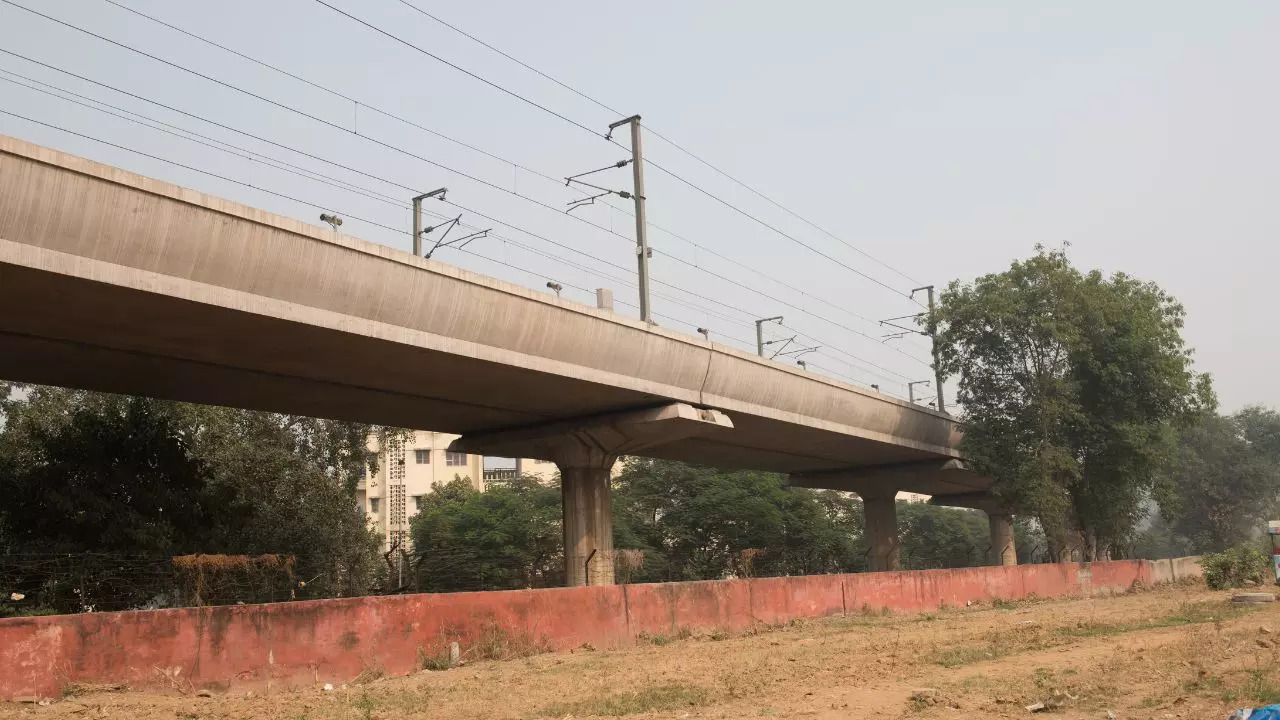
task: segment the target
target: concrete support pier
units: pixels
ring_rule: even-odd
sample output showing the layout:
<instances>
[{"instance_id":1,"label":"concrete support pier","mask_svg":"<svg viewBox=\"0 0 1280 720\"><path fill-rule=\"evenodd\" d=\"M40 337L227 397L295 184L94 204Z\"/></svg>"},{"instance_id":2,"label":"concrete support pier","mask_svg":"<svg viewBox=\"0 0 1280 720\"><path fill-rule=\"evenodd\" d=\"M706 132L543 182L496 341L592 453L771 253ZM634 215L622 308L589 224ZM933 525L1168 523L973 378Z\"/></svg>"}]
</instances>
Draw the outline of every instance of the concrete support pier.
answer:
<instances>
[{"instance_id":1,"label":"concrete support pier","mask_svg":"<svg viewBox=\"0 0 1280 720\"><path fill-rule=\"evenodd\" d=\"M863 501L865 520L865 533L870 545L868 556L868 570L873 571L890 571L900 569L900 544L897 525L896 504L896 490L879 490L860 493Z\"/></svg>"},{"instance_id":2,"label":"concrete support pier","mask_svg":"<svg viewBox=\"0 0 1280 720\"><path fill-rule=\"evenodd\" d=\"M865 534L871 546L867 556L868 569L872 571L900 570L900 542L897 525L896 496L899 491L906 490L932 495L950 497L958 490L984 486L988 482L955 459L942 461L916 461L870 467L821 470L790 474L789 484L800 487L825 488L856 492L863 501L865 520Z\"/></svg>"},{"instance_id":3,"label":"concrete support pier","mask_svg":"<svg viewBox=\"0 0 1280 720\"><path fill-rule=\"evenodd\" d=\"M562 485L563 531L564 538L566 586L594 585L609 585L614 583L614 557L613 553L610 472L616 457L606 456L604 465L576 466L559 464Z\"/></svg>"},{"instance_id":4,"label":"concrete support pier","mask_svg":"<svg viewBox=\"0 0 1280 720\"><path fill-rule=\"evenodd\" d=\"M976 492L931 498L931 504L980 510L988 515L990 535L989 561L992 566L1017 566L1017 555L1014 537L1012 513L999 499L987 492Z\"/></svg>"},{"instance_id":5,"label":"concrete support pier","mask_svg":"<svg viewBox=\"0 0 1280 720\"><path fill-rule=\"evenodd\" d=\"M612 540L611 469L619 456L698 436L730 433L734 427L732 421L720 411L679 403L505 430L467 434L451 443L450 449L458 452L549 460L557 463L561 476L566 585L610 585L614 583L614 554Z\"/></svg>"},{"instance_id":6,"label":"concrete support pier","mask_svg":"<svg viewBox=\"0 0 1280 720\"><path fill-rule=\"evenodd\" d=\"M1000 566L1017 566L1017 556L1014 535L1012 515L996 512L988 512L991 545L990 554L991 565Z\"/></svg>"}]
</instances>

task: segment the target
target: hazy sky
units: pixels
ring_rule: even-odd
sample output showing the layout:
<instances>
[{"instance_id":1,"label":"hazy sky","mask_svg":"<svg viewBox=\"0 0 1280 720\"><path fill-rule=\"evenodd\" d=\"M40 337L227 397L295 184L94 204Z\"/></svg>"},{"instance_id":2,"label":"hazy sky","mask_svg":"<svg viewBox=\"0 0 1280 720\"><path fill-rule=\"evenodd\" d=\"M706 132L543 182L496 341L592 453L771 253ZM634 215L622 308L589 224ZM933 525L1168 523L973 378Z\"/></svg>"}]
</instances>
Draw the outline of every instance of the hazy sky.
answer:
<instances>
[{"instance_id":1,"label":"hazy sky","mask_svg":"<svg viewBox=\"0 0 1280 720\"><path fill-rule=\"evenodd\" d=\"M930 378L923 338L882 343L875 320L914 312L906 290L1003 269L1038 243L1069 248L1078 266L1123 271L1157 282L1184 302L1199 369L1212 372L1225 410L1256 402L1280 407L1280 386L1271 377L1280 338L1271 321L1280 182L1280 5L1273 2L1076 2L1069 11L1010 1L956 10L953 3L777 2L523 3L411 1L621 112L604 110L392 0L326 1L599 132L623 114L641 113L648 125L888 265L882 266L728 181L649 134L647 157L803 242L893 288L883 288L651 168L647 174L650 221L702 246L652 230L654 308L661 325L686 331L708 326L713 338L740 346L754 341L753 318L783 314L787 328L770 327L770 335L824 348L806 357L814 368L905 396L904 381ZM450 187L449 199L574 250L464 212L463 221L500 233L435 259L537 288L561 281L566 299L593 302L580 288L612 287L619 301L635 303L631 217L599 205L573 213L613 234L371 142L359 133L556 207L580 194L158 26L102 0L13 0L338 125L333 128L0 3L0 47L411 188ZM555 179L625 158L627 152L338 14L314 0L193 2L117 1ZM0 108L307 201L296 202L1 114L1 132L313 222L323 206L347 217L343 232L407 249L408 210L240 158L0 81ZM304 157L0 53L0 67L407 201L408 190ZM630 189L629 169L593 175L602 186Z\"/></svg>"}]
</instances>

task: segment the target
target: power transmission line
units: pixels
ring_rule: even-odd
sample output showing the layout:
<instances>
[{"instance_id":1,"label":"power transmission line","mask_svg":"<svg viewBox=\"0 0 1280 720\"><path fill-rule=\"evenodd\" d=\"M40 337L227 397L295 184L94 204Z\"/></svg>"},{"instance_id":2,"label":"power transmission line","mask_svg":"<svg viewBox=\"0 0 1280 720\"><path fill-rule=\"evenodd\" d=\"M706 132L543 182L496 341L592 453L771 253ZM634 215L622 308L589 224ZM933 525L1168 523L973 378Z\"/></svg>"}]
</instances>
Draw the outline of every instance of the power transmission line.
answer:
<instances>
[{"instance_id":1,"label":"power transmission line","mask_svg":"<svg viewBox=\"0 0 1280 720\"><path fill-rule=\"evenodd\" d=\"M646 123L645 128L654 136L734 183L763 199L795 218L914 284L921 285L920 281L916 280L818 225L748 184L742 181L662 134ZM615 109L586 93L544 72L431 13L405 0L396 0L401 4L492 51L585 100L615 115L626 115L622 111Z\"/></svg>"},{"instance_id":2,"label":"power transmission line","mask_svg":"<svg viewBox=\"0 0 1280 720\"><path fill-rule=\"evenodd\" d=\"M342 126L319 117L296 109L261 95L191 69L176 63L98 34L23 6L9 0L0 1L82 33L101 40L191 74L224 87L231 89L272 105L289 111L338 130L350 133L379 145L441 168L472 180L481 184L515 196L554 211L560 214L558 209L541 202L535 199L524 196L490 182L444 165L412 152ZM0 49L0 51L40 65L111 89L148 102L156 102L148 99L98 82L77 74L68 72L50 65L7 50ZM241 133L258 140L323 161L328 162L322 158L306 153L258 136L246 133L216 122L208 121L216 125ZM866 334L822 317L793 304L783 302L788 306L838 326L850 332L872 339ZM738 282L691 264L691 266L720 278L735 285L763 295L778 302L782 302L777 299L748 287ZM630 242L626 237L594 223L589 222L575 216L570 216L587 224L615 235ZM711 302L731 307L726 304L708 297L699 295L667 283L662 283ZM390 182L384 179L344 165L337 165L343 168L372 178ZM160 103L154 103L170 110L201 119L205 119ZM416 189L398 183L394 183L415 193ZM927 365L921 361L902 352L902 354L916 362ZM528 233L528 231L503 223L509 227ZM544 237L529 233L549 242L555 242ZM471 211L483 217L487 217L480 213Z\"/></svg>"},{"instance_id":3,"label":"power transmission line","mask_svg":"<svg viewBox=\"0 0 1280 720\"><path fill-rule=\"evenodd\" d=\"M403 229L341 210L334 209L331 205L317 203L234 178L123 145L14 112L0 107L0 114L5 115L131 153L157 161L224 181L317 209L336 212L341 216L355 220L399 234L403 233ZM748 346L748 341L728 335L723 336ZM685 322L669 316L662 316L676 322ZM478 254L466 250L473 255ZM577 288L587 292L585 288ZM494 260L500 264L506 263Z\"/></svg>"},{"instance_id":4,"label":"power transmission line","mask_svg":"<svg viewBox=\"0 0 1280 720\"><path fill-rule=\"evenodd\" d=\"M0 79L91 109L119 118L131 121L146 127L208 147L223 151L254 162L259 162L293 174L320 182L342 190L353 191L370 198L389 203L401 209L408 209L403 201L342 182L335 182L332 178L267 157L246 149L233 146L223 147L184 136L179 133L150 125L145 122L67 98L62 98L54 93L5 78ZM303 203L322 210L330 208L325 205L321 205L222 175L202 170L195 167L121 145L18 114L0 110L6 114L37 124L176 166L296 202ZM633 281L617 278L557 256L548 254L514 240L495 234L497 239L561 264L566 264L587 273L625 285L634 285ZM723 319L729 322L739 322L736 319L696 305L692 305L668 295L655 293L659 297L669 300L677 306ZM402 231L395 227L343 211L338 211L340 215L398 233ZM560 243L559 246L601 262L606 262ZM666 315L658 315L663 318L678 323L688 323L688 321ZM4 73L24 77L6 70L0 70ZM624 271L625 267L605 263ZM731 335L720 332L721 336L733 339ZM437 213L428 213L436 217L445 218ZM484 257L473 251L467 251L473 255ZM491 258L484 259L507 265ZM527 268L517 268L529 273ZM471 229L475 226L465 225Z\"/></svg>"},{"instance_id":5,"label":"power transmission line","mask_svg":"<svg viewBox=\"0 0 1280 720\"><path fill-rule=\"evenodd\" d=\"M316 82L135 9L114 0L103 0L111 5L194 39L354 104L406 124L442 139L529 173L561 187L560 179L452 137L404 117ZM847 313L872 325L876 324L873 320L782 281L655 223L648 223L655 229L716 257L736 265L800 294ZM540 71L404 0L397 0L403 4L520 65L616 114L622 114ZM609 208L633 218L633 213L606 202ZM665 141L669 142L650 127L650 132ZM656 251L679 260L668 253Z\"/></svg>"},{"instance_id":6,"label":"power transmission line","mask_svg":"<svg viewBox=\"0 0 1280 720\"><path fill-rule=\"evenodd\" d=\"M0 113L18 119L88 140L187 170L201 174L321 210L332 210L330 205L317 203L224 175L216 173L97 137L82 133L51 123L47 123L31 117L0 108ZM341 210L333 210L340 216L362 222L397 233L403 233L402 229ZM463 251L499 264L529 272L528 268L521 268L463 249ZM659 315L665 319L680 323L688 321L664 315ZM747 341L724 334L720 334L724 337L735 340L745 345ZM592 292L577 285L569 285L584 292ZM563 258L550 257L556 261L565 262Z\"/></svg>"},{"instance_id":7,"label":"power transmission line","mask_svg":"<svg viewBox=\"0 0 1280 720\"><path fill-rule=\"evenodd\" d=\"M407 191L416 193L417 189L394 180L369 173L304 151L251 134L228 125L216 122L195 114L186 112L168 105L110 86L88 78L6 50L0 49L0 51L15 56L42 66L98 85L126 95L184 115L246 136L327 164L368 177L372 179L399 187ZM629 269L594 256L518 226L513 225L495 217L486 214L454 203L449 203L463 210L500 224L538 239L576 253L581 254L590 259L629 273ZM743 289L752 291L775 302L783 304L846 330L868 337L866 334L816 314L790 303L726 277L702 268L697 269L701 270ZM737 312L749 315L736 306L686 289L674 284L659 280L655 280L659 284L674 289L678 291ZM872 365L887 372L894 372L889 369L861 358L857 358L861 362ZM384 195L383 199L403 208L402 202ZM704 307L699 309L709 314L713 313ZM677 257L668 255L674 259L690 264ZM366 196L371 192L360 188ZM675 300L669 296L662 295L664 299ZM236 148L245 152L253 152L242 148ZM361 218L350 216L354 219L361 220ZM133 112L117 108L125 112ZM350 186L350 182L342 184ZM213 141L225 144L220 141ZM696 268L696 264L691 266ZM922 362L913 358L917 362ZM101 102L96 100L92 102ZM210 139L206 136L200 136Z\"/></svg>"},{"instance_id":8,"label":"power transmission line","mask_svg":"<svg viewBox=\"0 0 1280 720\"><path fill-rule=\"evenodd\" d=\"M359 101L347 95L255 58L112 0L104 0L112 5L286 76L444 139L559 185L559 180L546 174L451 137L373 105ZM172 62L67 23L6 0L0 0L55 22L213 82L342 131L351 133L387 148L400 152L471 180L559 213L559 209L530 197L391 145L372 137L282 104ZM696 248L771 280L793 291L838 309L871 324L872 320L804 291L667 229L654 225L655 228L690 244ZM745 287L740 283L671 254L659 251L662 255L741 287ZM611 229L572 215L576 220L630 242L629 238ZM876 338L838 323L832 323L844 329L871 340ZM917 362L925 363L896 347L892 350ZM807 314L813 313L786 302L789 306ZM630 216L628 212L610 205L614 209ZM814 314L825 322L832 322Z\"/></svg>"},{"instance_id":9,"label":"power transmission line","mask_svg":"<svg viewBox=\"0 0 1280 720\"><path fill-rule=\"evenodd\" d=\"M10 0L0 1L26 11L53 22L182 71L309 119L345 133L349 133L389 149L455 174L504 193L509 194L561 214L559 209L535 199L521 194L470 174L450 167L400 147L348 128L224 81L186 67L180 64L144 51L18 4ZM567 215L574 219L623 239L629 243L630 239L605 227L577 216ZM0 51L28 60L47 67L51 66L12 52L0 49ZM851 332L872 339L875 339L865 333L840 325ZM251 137L283 147L279 144L256 136ZM787 304L803 312L810 312L796 306ZM83 76L67 73L86 80ZM140 97L129 93L125 93L135 97ZM912 356L901 353L908 358ZM914 358L910 359L921 362Z\"/></svg>"},{"instance_id":10,"label":"power transmission line","mask_svg":"<svg viewBox=\"0 0 1280 720\"><path fill-rule=\"evenodd\" d=\"M466 75L517 99L594 135L599 134L591 128L517 93L487 79L393 34L345 11L332 5L324 0L314 0L318 3L386 37L413 49Z\"/></svg>"},{"instance_id":11,"label":"power transmission line","mask_svg":"<svg viewBox=\"0 0 1280 720\"><path fill-rule=\"evenodd\" d=\"M793 236L659 164L649 160L646 164L651 166L683 184L777 234L883 288L914 302L910 295L852 266ZM508 95L562 120L593 135L598 135L597 131L585 125L441 57L399 36L334 6L325 0L314 1L384 36L484 83ZM606 137L607 141L623 149L629 149L625 145ZM0 0L11 4L13 0Z\"/></svg>"}]
</instances>

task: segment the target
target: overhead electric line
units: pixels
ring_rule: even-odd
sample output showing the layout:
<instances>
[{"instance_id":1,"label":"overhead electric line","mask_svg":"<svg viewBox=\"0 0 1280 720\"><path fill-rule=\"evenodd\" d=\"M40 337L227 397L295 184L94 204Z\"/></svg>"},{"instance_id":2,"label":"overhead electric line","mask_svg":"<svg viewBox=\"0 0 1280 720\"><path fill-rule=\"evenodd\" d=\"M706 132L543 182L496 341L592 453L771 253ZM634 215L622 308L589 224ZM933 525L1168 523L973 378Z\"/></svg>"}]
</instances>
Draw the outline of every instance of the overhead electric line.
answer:
<instances>
[{"instance_id":1,"label":"overhead electric line","mask_svg":"<svg viewBox=\"0 0 1280 720\"><path fill-rule=\"evenodd\" d=\"M192 132L181 128L139 115L143 121L93 106L87 103L62 97L50 91L17 82L7 78L0 79L70 102L174 136L255 162L259 162L292 174L326 184L341 190L356 192L366 197L388 203L403 210L408 208L403 201L368 189L352 185L307 169L278 160L247 149L214 140L225 147L182 135L181 132ZM328 209L328 206L315 203L202 169L108 141L104 139L79 133L72 130L0 109L4 113L30 122L162 162L223 180L289 200L309 205L319 209ZM569 265L584 272L624 285L634 286L634 281L608 275L558 256L548 254L507 237L494 234L497 239L556 262ZM662 293L654 293L659 297L668 300L679 307L719 318L727 322L738 324L740 320ZM343 211L338 213L345 217L399 233L401 229ZM625 267L608 262L560 243L553 243L558 246L585 256L600 263L625 271ZM686 320L659 314L662 318L676 322L693 324ZM150 120L160 125L167 125L179 132L148 124L144 120ZM21 75L1 68L0 72L28 79ZM745 342L726 333L718 333L723 337ZM436 213L429 213L443 219L447 217ZM197 136L212 139L195 133L190 133ZM473 251L466 251L473 255L479 255ZM683 291L677 285L672 288ZM86 98L92 102L101 102L92 99ZM58 90L74 95L70 91ZM526 232L519 228L511 226L515 229ZM464 224L468 228L475 227ZM132 111L122 110L127 113Z\"/></svg>"},{"instance_id":2,"label":"overhead electric line","mask_svg":"<svg viewBox=\"0 0 1280 720\"><path fill-rule=\"evenodd\" d=\"M910 295L860 270L801 240L657 163L649 160L647 164L683 184L777 234L883 288L914 302ZM365 27L482 82L510 96L541 110L593 135L599 135L597 131L518 93L487 79L374 24L336 7L325 0L314 1L352 20ZM606 137L610 143L625 149L625 145ZM12 0L1 0L8 3Z\"/></svg>"},{"instance_id":3,"label":"overhead electric line","mask_svg":"<svg viewBox=\"0 0 1280 720\"><path fill-rule=\"evenodd\" d=\"M644 125L652 135L734 183L822 233L916 285L922 284L906 274L820 226L750 185L742 181L659 132L650 125ZM406 0L396 0L401 4L515 63L539 76L613 114L620 115L624 113L525 62Z\"/></svg>"},{"instance_id":4,"label":"overhead electric line","mask_svg":"<svg viewBox=\"0 0 1280 720\"><path fill-rule=\"evenodd\" d=\"M221 174L213 172L107 140L36 119L25 115L0 108L0 114L8 116L91 141L194 172L321 210L331 210L331 206L314 202ZM400 234L403 230L387 224L340 210L336 210L340 216L356 220ZM462 250L468 253L499 264L516 267L495 259L489 258L469 250ZM723 337L729 338L746 345L747 341L722 333L718 333ZM665 319L680 323L689 322L670 316L660 315ZM569 285L586 293L591 291L576 285ZM563 257L554 259L563 262ZM516 268L529 272L526 268Z\"/></svg>"},{"instance_id":5,"label":"overhead electric line","mask_svg":"<svg viewBox=\"0 0 1280 720\"><path fill-rule=\"evenodd\" d=\"M553 116L594 135L600 134L589 127L534 101L485 78L377 26L351 14L323 0L314 1L386 37L413 49L466 75Z\"/></svg>"},{"instance_id":6,"label":"overhead electric line","mask_svg":"<svg viewBox=\"0 0 1280 720\"><path fill-rule=\"evenodd\" d=\"M289 146L177 108L11 51L0 48L1 52L70 76L202 121L265 143L377 180L414 192L418 189L399 182L390 180ZM521 195L464 172L458 171L407 150L345 128L339 125L222 81L110 39L106 41L253 97L337 129L357 136L470 179L484 185L521 198L561 214L559 210L538 200ZM662 253L668 257L727 282L821 320L826 323L871 340L876 340L873 336L818 314L668 253ZM628 238L607 228L575 216L569 216L597 228L630 242ZM102 36L53 18L57 22L95 37ZM896 348L892 350L918 363L928 366L924 362ZM514 228L556 244L560 244L545 237L519 228ZM510 227L515 227L504 222L475 211L470 211ZM711 302L729 307L735 307L711 298L700 296ZM0 0L5 3L21 7L10 0ZM660 284L677 287L660 280L654 280Z\"/></svg>"},{"instance_id":7,"label":"overhead electric line","mask_svg":"<svg viewBox=\"0 0 1280 720\"><path fill-rule=\"evenodd\" d=\"M81 133L59 125L42 121L25 115L0 108L1 114L84 139L100 143L104 145L227 182L324 211L333 211L342 216L385 229L397 234L403 233L402 229L371 219L340 210L334 210L330 205L317 203L218 173L210 171L91 135ZM746 345L747 341L736 339Z\"/></svg>"},{"instance_id":8,"label":"overhead electric line","mask_svg":"<svg viewBox=\"0 0 1280 720\"><path fill-rule=\"evenodd\" d=\"M132 8L113 0L103 0L112 5L187 36L200 41L337 97L414 127L430 134L512 166L560 186L559 180L547 174L456 139L391 112L338 91ZM401 152L486 186L558 212L558 208L461 171L443 165L391 145L359 132L277 103L269 99L112 40L43 14L27 9L35 14L177 68L275 105L296 112L308 118ZM837 309L875 326L874 321L844 307L818 297L663 227L651 224L655 228L696 248L774 282L793 291ZM658 252L695 269L740 286L741 284L669 253L658 250ZM627 236L593 222L575 217L579 221L630 242ZM876 340L871 335L837 324L842 328L871 340ZM897 348L894 351L917 362L924 362ZM632 218L633 214L610 204L611 208ZM17 7L24 7L8 0L2 0ZM808 314L807 310L788 304L792 307Z\"/></svg>"},{"instance_id":9,"label":"overhead electric line","mask_svg":"<svg viewBox=\"0 0 1280 720\"><path fill-rule=\"evenodd\" d=\"M505 193L511 194L552 210L559 210L534 199L524 196L467 173L459 171L399 147L357 132L310 114L298 110L253 92L244 89L197 71L192 70L181 65L68 23L23 6L10 0L0 0L10 5L27 11L56 23L157 61L214 83L240 92L277 107L287 110L342 131L351 133L382 146L449 171ZM211 121L131 93L101 83L10 51L2 51L14 56L99 85L189 116L197 117L202 120L241 133L258 140L287 149L312 158L328 162L324 159L261 137L240 131L225 125ZM681 260L701 271L707 272L735 285L777 301L777 299L726 277L709 271L694 264ZM783 303L793 308L854 333L866 337L870 337L865 333L829 320L793 304ZM385 178L381 178L347 166L334 163L344 169L387 182ZM629 241L626 237L594 223L586 222L586 224L611 233ZM709 301L732 307L711 298L700 296ZM926 364L912 356L913 361ZM690 292L676 286L672 286L684 292ZM403 184L395 183L401 187L409 188ZM527 232L520 228L515 228L523 232Z\"/></svg>"}]
</instances>

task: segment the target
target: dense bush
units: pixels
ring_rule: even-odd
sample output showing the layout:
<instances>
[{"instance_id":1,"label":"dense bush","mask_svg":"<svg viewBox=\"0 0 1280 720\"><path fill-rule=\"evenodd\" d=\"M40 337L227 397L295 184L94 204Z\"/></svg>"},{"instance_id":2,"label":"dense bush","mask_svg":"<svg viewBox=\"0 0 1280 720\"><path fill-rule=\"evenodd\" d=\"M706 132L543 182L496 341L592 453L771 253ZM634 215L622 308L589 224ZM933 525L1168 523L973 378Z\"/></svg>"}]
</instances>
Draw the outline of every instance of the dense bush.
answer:
<instances>
[{"instance_id":1,"label":"dense bush","mask_svg":"<svg viewBox=\"0 0 1280 720\"><path fill-rule=\"evenodd\" d=\"M1239 545L1219 553L1204 555L1202 561L1206 582L1211 589L1222 589L1240 587L1248 583L1261 584L1269 578L1271 559L1257 547L1246 545Z\"/></svg>"}]
</instances>

